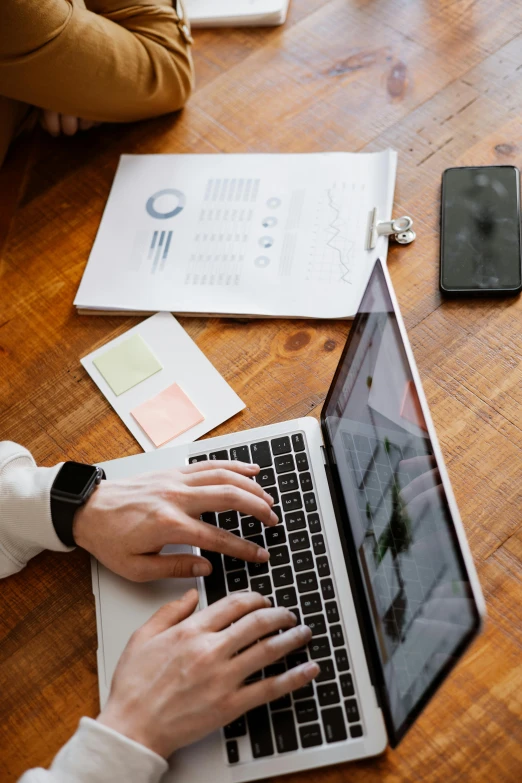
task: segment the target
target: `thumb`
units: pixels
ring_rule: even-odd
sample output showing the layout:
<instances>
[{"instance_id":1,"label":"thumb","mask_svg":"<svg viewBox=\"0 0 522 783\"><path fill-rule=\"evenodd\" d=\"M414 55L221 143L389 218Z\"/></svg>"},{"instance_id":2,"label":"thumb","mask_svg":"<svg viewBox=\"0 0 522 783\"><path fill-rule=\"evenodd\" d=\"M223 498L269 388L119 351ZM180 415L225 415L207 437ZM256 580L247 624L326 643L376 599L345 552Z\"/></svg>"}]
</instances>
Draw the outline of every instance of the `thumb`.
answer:
<instances>
[{"instance_id":1,"label":"thumb","mask_svg":"<svg viewBox=\"0 0 522 783\"><path fill-rule=\"evenodd\" d=\"M203 557L190 554L152 554L139 556L139 565L140 581L146 581L167 578L188 578L208 576L212 572L212 567L209 561Z\"/></svg>"},{"instance_id":2,"label":"thumb","mask_svg":"<svg viewBox=\"0 0 522 783\"><path fill-rule=\"evenodd\" d=\"M151 617L136 633L143 641L159 634L186 619L194 612L199 600L199 596L196 589L191 589L179 599L164 605L158 610Z\"/></svg>"}]
</instances>

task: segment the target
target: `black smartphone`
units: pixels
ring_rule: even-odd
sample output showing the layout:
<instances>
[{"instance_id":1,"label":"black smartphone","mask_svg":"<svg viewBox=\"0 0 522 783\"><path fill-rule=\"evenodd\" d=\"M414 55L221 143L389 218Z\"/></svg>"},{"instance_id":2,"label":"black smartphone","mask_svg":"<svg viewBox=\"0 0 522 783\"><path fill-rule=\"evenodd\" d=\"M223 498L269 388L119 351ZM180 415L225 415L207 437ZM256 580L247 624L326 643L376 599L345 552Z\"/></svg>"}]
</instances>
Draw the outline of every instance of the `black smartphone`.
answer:
<instances>
[{"instance_id":1,"label":"black smartphone","mask_svg":"<svg viewBox=\"0 0 522 783\"><path fill-rule=\"evenodd\" d=\"M520 172L515 166L499 166L467 167L448 168L444 171L442 180L441 223L440 289L446 295L515 295L522 291L521 219L520 210Z\"/></svg>"}]
</instances>

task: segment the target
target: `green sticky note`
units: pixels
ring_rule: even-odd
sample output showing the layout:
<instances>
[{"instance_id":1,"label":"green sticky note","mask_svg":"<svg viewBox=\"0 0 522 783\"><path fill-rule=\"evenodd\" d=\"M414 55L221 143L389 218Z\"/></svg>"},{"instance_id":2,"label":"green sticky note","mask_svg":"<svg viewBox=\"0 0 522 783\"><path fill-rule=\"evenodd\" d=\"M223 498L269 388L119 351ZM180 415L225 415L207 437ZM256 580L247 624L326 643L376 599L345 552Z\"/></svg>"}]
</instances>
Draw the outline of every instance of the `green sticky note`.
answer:
<instances>
[{"instance_id":1,"label":"green sticky note","mask_svg":"<svg viewBox=\"0 0 522 783\"><path fill-rule=\"evenodd\" d=\"M93 360L94 364L114 392L118 396L145 380L162 369L162 366L139 334L135 334L114 347L110 349Z\"/></svg>"}]
</instances>

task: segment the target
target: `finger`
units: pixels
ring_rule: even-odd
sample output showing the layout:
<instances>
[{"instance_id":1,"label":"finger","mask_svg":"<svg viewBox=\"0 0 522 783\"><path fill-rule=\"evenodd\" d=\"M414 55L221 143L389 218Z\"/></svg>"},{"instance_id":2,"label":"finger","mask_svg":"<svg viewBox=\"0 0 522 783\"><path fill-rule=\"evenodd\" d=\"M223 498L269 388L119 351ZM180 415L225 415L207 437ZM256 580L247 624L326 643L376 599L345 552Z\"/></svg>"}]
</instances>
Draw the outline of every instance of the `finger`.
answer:
<instances>
[{"instance_id":1,"label":"finger","mask_svg":"<svg viewBox=\"0 0 522 783\"><path fill-rule=\"evenodd\" d=\"M285 608L279 607L277 608L265 608L250 612L237 621L229 628L223 632L224 636L223 640L226 654L229 656L251 645L263 637L280 630L295 627L297 620L295 614Z\"/></svg>"},{"instance_id":2,"label":"finger","mask_svg":"<svg viewBox=\"0 0 522 783\"><path fill-rule=\"evenodd\" d=\"M189 489L185 511L192 516L197 517L210 510L218 512L232 509L254 517L269 525L277 524L279 520L273 512L268 502L249 491L241 489L231 484L227 484L220 486L206 486Z\"/></svg>"},{"instance_id":3,"label":"finger","mask_svg":"<svg viewBox=\"0 0 522 783\"><path fill-rule=\"evenodd\" d=\"M255 542L243 539L224 529L191 518L187 523L180 527L179 520L175 524L173 532L173 540L167 543L180 543L198 547L203 550L209 550L250 562L267 562L270 557L269 553Z\"/></svg>"},{"instance_id":4,"label":"finger","mask_svg":"<svg viewBox=\"0 0 522 783\"><path fill-rule=\"evenodd\" d=\"M61 116L61 126L63 131L65 135L70 136L75 135L78 130L78 118L71 115L63 114Z\"/></svg>"},{"instance_id":5,"label":"finger","mask_svg":"<svg viewBox=\"0 0 522 783\"><path fill-rule=\"evenodd\" d=\"M132 580L141 582L167 578L179 578L206 577L211 573L212 567L209 561L203 557L187 554L148 554L137 556L136 577Z\"/></svg>"},{"instance_id":6,"label":"finger","mask_svg":"<svg viewBox=\"0 0 522 783\"><path fill-rule=\"evenodd\" d=\"M42 125L47 132L54 137L60 136L60 118L57 112L45 110L42 115Z\"/></svg>"},{"instance_id":7,"label":"finger","mask_svg":"<svg viewBox=\"0 0 522 783\"><path fill-rule=\"evenodd\" d=\"M240 680L244 680L252 673L277 661L286 655L307 643L312 637L312 630L307 625L300 625L285 632L261 641L238 655L234 658L233 667Z\"/></svg>"},{"instance_id":8,"label":"finger","mask_svg":"<svg viewBox=\"0 0 522 783\"><path fill-rule=\"evenodd\" d=\"M238 620L249 613L262 608L266 608L271 606L270 600L256 592L243 592L227 596L199 612L195 618L195 621L202 630L215 631L220 631Z\"/></svg>"},{"instance_id":9,"label":"finger","mask_svg":"<svg viewBox=\"0 0 522 783\"><path fill-rule=\"evenodd\" d=\"M401 490L401 497L404 503L408 504L418 495L433 489L442 482L441 480L438 468L435 468L423 474L414 479Z\"/></svg>"},{"instance_id":10,"label":"finger","mask_svg":"<svg viewBox=\"0 0 522 783\"><path fill-rule=\"evenodd\" d=\"M314 679L319 674L319 667L317 663L309 661L280 675L261 680L253 684L240 688L233 702L235 711L238 715L243 714L257 706L271 702L287 694L304 686Z\"/></svg>"},{"instance_id":11,"label":"finger","mask_svg":"<svg viewBox=\"0 0 522 783\"><path fill-rule=\"evenodd\" d=\"M236 460L208 460L208 461L193 463L189 465L179 468L179 472L189 475L194 473L198 473L218 469L225 469L248 476L255 475L260 472L260 467L255 464L244 463Z\"/></svg>"},{"instance_id":12,"label":"finger","mask_svg":"<svg viewBox=\"0 0 522 783\"><path fill-rule=\"evenodd\" d=\"M444 490L441 484L417 495L407 504L406 509L409 516L414 525L425 516L428 512L435 511L441 512L441 507L444 497Z\"/></svg>"},{"instance_id":13,"label":"finger","mask_svg":"<svg viewBox=\"0 0 522 783\"><path fill-rule=\"evenodd\" d=\"M272 496L265 492L259 484L248 477L224 468L219 468L214 470L207 470L193 473L186 476L185 482L187 486L196 487L224 485L227 484L252 493L272 505L273 501Z\"/></svg>"},{"instance_id":14,"label":"finger","mask_svg":"<svg viewBox=\"0 0 522 783\"><path fill-rule=\"evenodd\" d=\"M79 130L84 131L91 129L96 124L92 121L81 118L79 118L78 121L78 126Z\"/></svg>"},{"instance_id":15,"label":"finger","mask_svg":"<svg viewBox=\"0 0 522 783\"><path fill-rule=\"evenodd\" d=\"M152 637L169 629L189 617L195 610L199 600L198 590L194 589L190 589L182 598L164 605L135 633L136 638L143 640Z\"/></svg>"},{"instance_id":16,"label":"finger","mask_svg":"<svg viewBox=\"0 0 522 783\"><path fill-rule=\"evenodd\" d=\"M399 463L399 470L412 473L419 472L424 472L436 466L436 461L434 455L426 455L424 456L418 456L402 460Z\"/></svg>"}]
</instances>

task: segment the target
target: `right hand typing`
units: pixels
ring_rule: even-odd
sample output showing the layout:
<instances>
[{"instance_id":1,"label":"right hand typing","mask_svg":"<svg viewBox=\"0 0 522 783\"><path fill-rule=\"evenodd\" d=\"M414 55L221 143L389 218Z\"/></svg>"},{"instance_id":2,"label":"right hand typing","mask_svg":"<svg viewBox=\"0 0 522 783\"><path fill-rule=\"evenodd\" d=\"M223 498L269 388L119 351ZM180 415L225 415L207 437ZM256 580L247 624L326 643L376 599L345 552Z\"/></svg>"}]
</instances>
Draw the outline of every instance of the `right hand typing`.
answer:
<instances>
[{"instance_id":1,"label":"right hand typing","mask_svg":"<svg viewBox=\"0 0 522 783\"><path fill-rule=\"evenodd\" d=\"M108 702L97 720L166 758L176 750L201 738L257 706L276 699L306 684L318 675L319 666L309 661L278 676L245 685L243 681L253 673L273 663L309 641L312 634L307 626L296 626L296 617L286 608L271 608L268 599L256 593L239 593L229 596L194 614L198 601L198 592L192 589L181 599L164 606L140 629L132 636L116 668ZM261 638L280 629L285 632L266 638Z\"/></svg>"}]
</instances>

